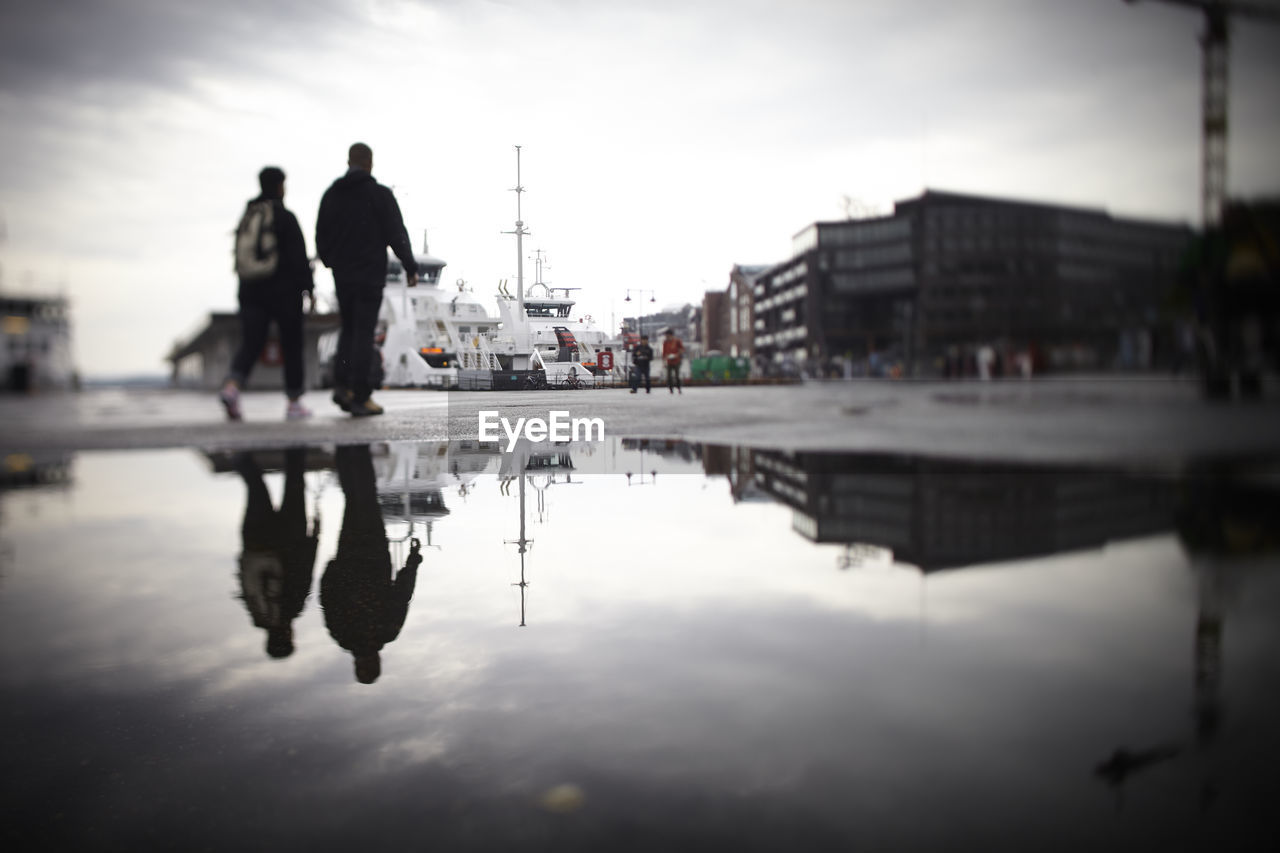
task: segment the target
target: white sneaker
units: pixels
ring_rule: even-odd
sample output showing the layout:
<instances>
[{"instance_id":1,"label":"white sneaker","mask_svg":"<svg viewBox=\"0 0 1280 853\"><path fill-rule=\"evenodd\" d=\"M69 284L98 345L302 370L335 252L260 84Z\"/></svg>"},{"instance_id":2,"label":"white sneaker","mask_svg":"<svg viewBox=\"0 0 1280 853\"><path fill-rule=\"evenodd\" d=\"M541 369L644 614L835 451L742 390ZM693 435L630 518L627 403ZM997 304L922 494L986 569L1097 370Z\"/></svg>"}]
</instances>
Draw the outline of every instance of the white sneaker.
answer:
<instances>
[{"instance_id":1,"label":"white sneaker","mask_svg":"<svg viewBox=\"0 0 1280 853\"><path fill-rule=\"evenodd\" d=\"M313 412L298 400L291 400L288 404L286 411L286 420L299 420L309 418L313 415Z\"/></svg>"}]
</instances>

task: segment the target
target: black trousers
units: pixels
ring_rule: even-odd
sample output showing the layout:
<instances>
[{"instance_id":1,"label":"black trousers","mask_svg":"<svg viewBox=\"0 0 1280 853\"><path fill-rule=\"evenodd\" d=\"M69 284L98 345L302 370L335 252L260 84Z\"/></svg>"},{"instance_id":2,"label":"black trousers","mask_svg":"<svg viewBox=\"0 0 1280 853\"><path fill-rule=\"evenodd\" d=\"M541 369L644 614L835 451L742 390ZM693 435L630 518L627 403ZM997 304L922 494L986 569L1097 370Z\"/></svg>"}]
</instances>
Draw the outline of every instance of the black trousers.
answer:
<instances>
[{"instance_id":1,"label":"black trousers","mask_svg":"<svg viewBox=\"0 0 1280 853\"><path fill-rule=\"evenodd\" d=\"M241 339L239 348L233 359L230 375L241 387L245 386L266 342L270 324L274 322L278 328L284 363L285 391L289 399L296 399L304 393L303 325L302 296L300 292L286 293L266 293L250 297L241 296L240 305Z\"/></svg>"},{"instance_id":2,"label":"black trousers","mask_svg":"<svg viewBox=\"0 0 1280 853\"><path fill-rule=\"evenodd\" d=\"M341 329L335 358L334 381L335 388L351 390L355 402L364 402L373 393L370 379L374 337L383 290L382 282L342 280L335 277L335 286L341 317Z\"/></svg>"},{"instance_id":3,"label":"black trousers","mask_svg":"<svg viewBox=\"0 0 1280 853\"><path fill-rule=\"evenodd\" d=\"M632 390L637 390L642 381L647 392L651 389L650 362L637 362L632 364L632 370L630 384Z\"/></svg>"},{"instance_id":4,"label":"black trousers","mask_svg":"<svg viewBox=\"0 0 1280 853\"><path fill-rule=\"evenodd\" d=\"M681 385L679 373L679 365L673 366L668 363L665 367L667 384L669 389L680 389Z\"/></svg>"},{"instance_id":5,"label":"black trousers","mask_svg":"<svg viewBox=\"0 0 1280 853\"><path fill-rule=\"evenodd\" d=\"M237 461L237 467L247 487L246 509L241 531L245 550L260 550L283 549L285 543L305 541L307 537L307 523L305 505L305 475L306 448L290 448L285 451L285 486L280 508L276 510L264 481L261 470L251 454L242 454Z\"/></svg>"}]
</instances>

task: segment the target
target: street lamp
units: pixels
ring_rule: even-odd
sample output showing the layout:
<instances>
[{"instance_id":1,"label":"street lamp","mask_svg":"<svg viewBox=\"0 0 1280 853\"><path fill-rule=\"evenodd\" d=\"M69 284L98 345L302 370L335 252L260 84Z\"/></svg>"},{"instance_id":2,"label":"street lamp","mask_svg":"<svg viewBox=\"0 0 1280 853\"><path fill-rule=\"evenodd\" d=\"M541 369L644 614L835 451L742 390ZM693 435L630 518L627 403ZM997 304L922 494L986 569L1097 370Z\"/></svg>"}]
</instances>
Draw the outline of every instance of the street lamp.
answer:
<instances>
[{"instance_id":1,"label":"street lamp","mask_svg":"<svg viewBox=\"0 0 1280 853\"><path fill-rule=\"evenodd\" d=\"M637 292L637 299L642 299L644 293L650 293L649 303L656 303L656 298L655 291L651 289L627 288L624 302L632 302L631 292ZM630 381L632 368L631 353L631 347L624 344L624 349L626 361L626 374L628 381ZM638 311L635 319L636 319L639 334L644 334L644 323Z\"/></svg>"}]
</instances>

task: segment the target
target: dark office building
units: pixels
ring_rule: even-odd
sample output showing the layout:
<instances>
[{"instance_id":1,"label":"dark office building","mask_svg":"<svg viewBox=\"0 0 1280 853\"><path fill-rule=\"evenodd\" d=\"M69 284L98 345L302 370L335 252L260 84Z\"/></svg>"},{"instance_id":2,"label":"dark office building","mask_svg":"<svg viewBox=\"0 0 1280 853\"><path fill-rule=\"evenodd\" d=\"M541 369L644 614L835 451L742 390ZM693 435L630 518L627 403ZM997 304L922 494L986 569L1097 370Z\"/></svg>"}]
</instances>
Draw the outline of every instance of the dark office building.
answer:
<instances>
[{"instance_id":1,"label":"dark office building","mask_svg":"<svg viewBox=\"0 0 1280 853\"><path fill-rule=\"evenodd\" d=\"M928 191L917 198L899 202L889 217L814 223L794 236L792 257L757 276L754 285L754 343L759 363L770 372L797 370L812 373L827 371L834 360L897 362L911 373L928 374L940 369L945 355L990 346L1002 353L1033 352L1041 365L1053 368L1149 367L1163 359L1171 344L1172 324L1167 312L1168 299L1193 231L1185 225L1116 218L1103 211Z\"/></svg>"}]
</instances>

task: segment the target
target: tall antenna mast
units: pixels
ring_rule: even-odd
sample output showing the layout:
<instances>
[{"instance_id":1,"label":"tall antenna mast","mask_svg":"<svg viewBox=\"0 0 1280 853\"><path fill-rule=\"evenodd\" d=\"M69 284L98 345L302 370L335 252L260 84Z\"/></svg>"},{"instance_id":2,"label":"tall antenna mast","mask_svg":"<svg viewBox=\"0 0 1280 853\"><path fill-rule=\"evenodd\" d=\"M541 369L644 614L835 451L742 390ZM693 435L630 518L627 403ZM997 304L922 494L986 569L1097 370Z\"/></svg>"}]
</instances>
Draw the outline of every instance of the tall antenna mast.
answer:
<instances>
[{"instance_id":1,"label":"tall antenna mast","mask_svg":"<svg viewBox=\"0 0 1280 853\"><path fill-rule=\"evenodd\" d=\"M542 278L542 274L545 264L543 256L545 252L541 249L535 250L536 276L536 284L545 284Z\"/></svg>"},{"instance_id":2,"label":"tall antenna mast","mask_svg":"<svg viewBox=\"0 0 1280 853\"><path fill-rule=\"evenodd\" d=\"M521 184L520 157L521 145L515 145L517 160L517 185L511 190L517 194L517 217L514 231L503 233L515 234L517 241L517 300L518 308L522 313L524 306L522 237L529 233L524 227L522 216L521 196L525 189Z\"/></svg>"}]
</instances>

